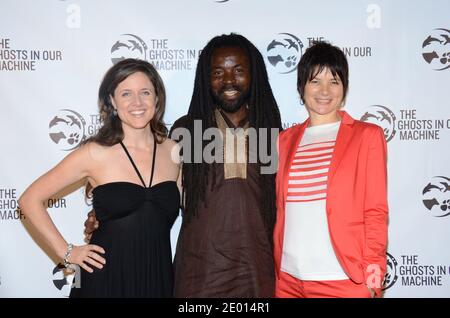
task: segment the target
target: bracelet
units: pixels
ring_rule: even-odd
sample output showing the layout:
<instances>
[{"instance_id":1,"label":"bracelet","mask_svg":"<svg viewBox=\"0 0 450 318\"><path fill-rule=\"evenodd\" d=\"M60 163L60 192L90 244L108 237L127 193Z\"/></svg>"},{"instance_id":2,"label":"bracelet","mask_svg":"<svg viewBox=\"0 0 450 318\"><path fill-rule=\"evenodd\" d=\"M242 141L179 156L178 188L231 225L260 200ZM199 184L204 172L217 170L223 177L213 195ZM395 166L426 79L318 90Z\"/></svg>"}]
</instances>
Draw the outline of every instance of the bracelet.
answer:
<instances>
[{"instance_id":1,"label":"bracelet","mask_svg":"<svg viewBox=\"0 0 450 318\"><path fill-rule=\"evenodd\" d=\"M69 243L67 247L67 250L64 256L63 263L63 265L67 268L71 264L68 260L68 259L71 254L73 248L73 244L71 243Z\"/></svg>"}]
</instances>

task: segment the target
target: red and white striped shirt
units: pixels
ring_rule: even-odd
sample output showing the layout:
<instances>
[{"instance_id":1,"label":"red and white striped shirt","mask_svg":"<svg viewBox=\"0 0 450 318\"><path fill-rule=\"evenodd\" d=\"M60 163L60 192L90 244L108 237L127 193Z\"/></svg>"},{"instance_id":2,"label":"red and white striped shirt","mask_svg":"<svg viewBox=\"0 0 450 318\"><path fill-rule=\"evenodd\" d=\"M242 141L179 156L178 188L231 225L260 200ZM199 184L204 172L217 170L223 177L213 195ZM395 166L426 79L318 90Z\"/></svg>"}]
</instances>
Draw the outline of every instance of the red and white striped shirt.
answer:
<instances>
[{"instance_id":1,"label":"red and white striped shirt","mask_svg":"<svg viewBox=\"0 0 450 318\"><path fill-rule=\"evenodd\" d=\"M348 278L339 263L334 251L329 233L326 211L327 179L340 122L306 128L289 170L284 239L281 268L284 272L303 280L339 280Z\"/></svg>"},{"instance_id":2,"label":"red and white striped shirt","mask_svg":"<svg viewBox=\"0 0 450 318\"><path fill-rule=\"evenodd\" d=\"M335 140L328 140L326 141L299 145L289 171L287 202L306 202L326 199L326 187L329 168L335 143Z\"/></svg>"}]
</instances>

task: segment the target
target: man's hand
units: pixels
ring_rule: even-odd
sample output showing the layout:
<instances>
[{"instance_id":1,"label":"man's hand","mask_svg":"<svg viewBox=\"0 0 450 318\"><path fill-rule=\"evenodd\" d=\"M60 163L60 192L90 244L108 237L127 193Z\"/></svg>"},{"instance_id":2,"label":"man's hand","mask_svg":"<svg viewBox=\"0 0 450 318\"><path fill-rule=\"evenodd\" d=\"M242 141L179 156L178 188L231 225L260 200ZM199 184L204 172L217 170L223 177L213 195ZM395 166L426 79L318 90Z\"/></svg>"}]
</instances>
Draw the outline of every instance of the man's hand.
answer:
<instances>
[{"instance_id":1,"label":"man's hand","mask_svg":"<svg viewBox=\"0 0 450 318\"><path fill-rule=\"evenodd\" d=\"M85 228L84 232L85 236L85 242L89 242L91 238L93 232L98 228L99 224L99 223L96 218L94 209L93 211L92 209L88 214L88 218L87 219L84 223Z\"/></svg>"}]
</instances>

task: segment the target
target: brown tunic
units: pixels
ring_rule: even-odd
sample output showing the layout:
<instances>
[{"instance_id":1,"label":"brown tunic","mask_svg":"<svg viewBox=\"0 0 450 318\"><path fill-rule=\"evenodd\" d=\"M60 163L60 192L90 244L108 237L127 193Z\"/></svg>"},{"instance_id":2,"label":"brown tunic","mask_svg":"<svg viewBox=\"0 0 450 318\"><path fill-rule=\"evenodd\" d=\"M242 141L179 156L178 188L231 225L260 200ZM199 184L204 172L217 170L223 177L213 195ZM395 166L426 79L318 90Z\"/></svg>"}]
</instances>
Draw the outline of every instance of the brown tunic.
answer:
<instances>
[{"instance_id":1,"label":"brown tunic","mask_svg":"<svg viewBox=\"0 0 450 318\"><path fill-rule=\"evenodd\" d=\"M260 173L257 164L245 164L224 168L224 164L215 164L216 174L216 183L213 191L209 185L205 194L206 206L200 202L197 214L188 221L183 220L178 240L175 258L175 282L174 293L175 297L243 297L247 298L256 297L274 297L274 266L272 248L269 238L272 234L267 232L261 213L261 189L259 183ZM208 185L212 183L212 169L210 169ZM227 178L223 171L227 170Z\"/></svg>"},{"instance_id":2,"label":"brown tunic","mask_svg":"<svg viewBox=\"0 0 450 318\"><path fill-rule=\"evenodd\" d=\"M260 211L261 207L261 192L258 184L259 170L255 164L249 164L247 168L247 179L236 178L224 180L223 171L223 165L218 163L216 173L216 185L213 192L208 186L206 197L207 208L201 203L197 216L192 217L189 223L183 222L179 235L175 259L175 297L272 297L274 293L274 269L272 249L269 240L269 236L265 228Z\"/></svg>"}]
</instances>

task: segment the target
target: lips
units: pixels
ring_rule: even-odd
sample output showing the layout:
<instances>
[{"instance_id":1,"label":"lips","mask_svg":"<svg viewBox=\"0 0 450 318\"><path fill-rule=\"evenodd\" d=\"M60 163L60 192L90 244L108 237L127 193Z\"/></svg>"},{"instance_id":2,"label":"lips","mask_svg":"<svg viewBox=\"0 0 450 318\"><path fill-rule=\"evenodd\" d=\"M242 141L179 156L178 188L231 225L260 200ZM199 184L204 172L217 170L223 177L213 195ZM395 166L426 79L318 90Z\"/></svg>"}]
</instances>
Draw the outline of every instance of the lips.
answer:
<instances>
[{"instance_id":1,"label":"lips","mask_svg":"<svg viewBox=\"0 0 450 318\"><path fill-rule=\"evenodd\" d=\"M331 102L331 99L316 98L316 102L320 104L327 104Z\"/></svg>"},{"instance_id":2,"label":"lips","mask_svg":"<svg viewBox=\"0 0 450 318\"><path fill-rule=\"evenodd\" d=\"M228 91L224 91L222 95L224 95L228 97L231 97L236 95L240 92L236 90L226 90Z\"/></svg>"},{"instance_id":3,"label":"lips","mask_svg":"<svg viewBox=\"0 0 450 318\"><path fill-rule=\"evenodd\" d=\"M228 99L232 99L238 97L241 92L241 90L239 88L235 87L226 87L220 91L220 96L221 96Z\"/></svg>"},{"instance_id":4,"label":"lips","mask_svg":"<svg viewBox=\"0 0 450 318\"><path fill-rule=\"evenodd\" d=\"M145 112L145 110L134 110L129 112L132 116L137 117L141 117Z\"/></svg>"}]
</instances>

